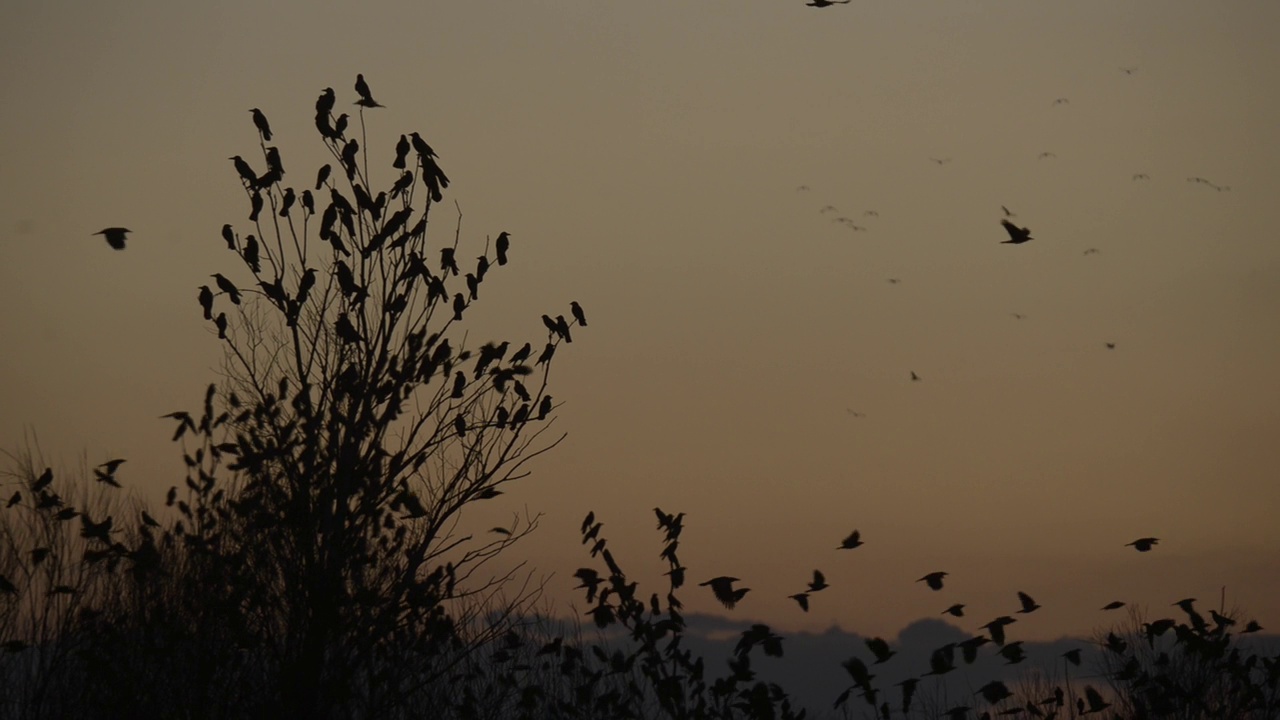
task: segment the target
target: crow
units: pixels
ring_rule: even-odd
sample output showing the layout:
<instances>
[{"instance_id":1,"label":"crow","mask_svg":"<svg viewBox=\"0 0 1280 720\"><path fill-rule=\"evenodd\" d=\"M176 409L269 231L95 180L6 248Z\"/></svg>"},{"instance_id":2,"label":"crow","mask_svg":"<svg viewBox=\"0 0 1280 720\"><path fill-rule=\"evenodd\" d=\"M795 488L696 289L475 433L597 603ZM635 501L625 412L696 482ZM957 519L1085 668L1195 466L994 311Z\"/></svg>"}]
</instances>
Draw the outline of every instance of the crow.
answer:
<instances>
[{"instance_id":1,"label":"crow","mask_svg":"<svg viewBox=\"0 0 1280 720\"><path fill-rule=\"evenodd\" d=\"M966 605L957 603L944 610L942 614L949 614L955 617L964 617L963 609Z\"/></svg>"},{"instance_id":2,"label":"crow","mask_svg":"<svg viewBox=\"0 0 1280 720\"><path fill-rule=\"evenodd\" d=\"M805 4L807 6L820 8L832 6L836 4L847 4L852 0L811 0Z\"/></svg>"},{"instance_id":3,"label":"crow","mask_svg":"<svg viewBox=\"0 0 1280 720\"><path fill-rule=\"evenodd\" d=\"M226 337L227 321L225 313L220 313L214 321L218 331L218 339L225 339Z\"/></svg>"},{"instance_id":4,"label":"crow","mask_svg":"<svg viewBox=\"0 0 1280 720\"><path fill-rule=\"evenodd\" d=\"M910 372L910 377L911 381L919 381L922 379L913 371Z\"/></svg>"},{"instance_id":5,"label":"crow","mask_svg":"<svg viewBox=\"0 0 1280 720\"><path fill-rule=\"evenodd\" d=\"M948 574L947 572L939 571L930 573L918 579L916 582L925 582L933 590L937 591L942 589L943 585L943 580Z\"/></svg>"},{"instance_id":6,"label":"crow","mask_svg":"<svg viewBox=\"0 0 1280 720\"><path fill-rule=\"evenodd\" d=\"M466 300L460 292L454 295L453 306L454 314L453 319L459 322L462 318L462 314L466 307Z\"/></svg>"},{"instance_id":7,"label":"crow","mask_svg":"<svg viewBox=\"0 0 1280 720\"><path fill-rule=\"evenodd\" d=\"M356 92L360 95L360 99L354 103L366 107L373 108L380 107L384 107L375 101L372 96L369 87L365 81L362 74L358 74L355 85Z\"/></svg>"},{"instance_id":8,"label":"crow","mask_svg":"<svg viewBox=\"0 0 1280 720\"><path fill-rule=\"evenodd\" d=\"M988 630L991 636L992 641L999 645L1004 645L1005 638L1004 631L1005 626L1015 623L1017 619L1007 616L1002 616L980 627Z\"/></svg>"},{"instance_id":9,"label":"crow","mask_svg":"<svg viewBox=\"0 0 1280 720\"><path fill-rule=\"evenodd\" d=\"M710 586L716 598L728 609L733 609L738 602L749 592L750 588L734 589L732 584L740 580L736 577L720 576L699 584L699 586Z\"/></svg>"},{"instance_id":10,"label":"crow","mask_svg":"<svg viewBox=\"0 0 1280 720\"><path fill-rule=\"evenodd\" d=\"M1078 648L1064 652L1062 655L1063 657L1077 667L1081 665L1081 650Z\"/></svg>"},{"instance_id":11,"label":"crow","mask_svg":"<svg viewBox=\"0 0 1280 720\"><path fill-rule=\"evenodd\" d=\"M890 649L888 643L881 638L877 637L865 639L865 643L876 659L874 664L880 664L889 660L892 656L896 654L896 651Z\"/></svg>"},{"instance_id":12,"label":"crow","mask_svg":"<svg viewBox=\"0 0 1280 720\"><path fill-rule=\"evenodd\" d=\"M242 252L242 257L245 262L256 275L261 271L258 240L251 234L246 236L245 246Z\"/></svg>"},{"instance_id":13,"label":"crow","mask_svg":"<svg viewBox=\"0 0 1280 720\"><path fill-rule=\"evenodd\" d=\"M993 705L997 704L1013 695L1013 694L1002 681L990 681L975 693L983 696L984 700Z\"/></svg>"},{"instance_id":14,"label":"crow","mask_svg":"<svg viewBox=\"0 0 1280 720\"><path fill-rule=\"evenodd\" d=\"M120 227L110 227L93 234L96 235L103 235L110 246L117 250L121 250L125 249L126 236L131 230Z\"/></svg>"},{"instance_id":15,"label":"crow","mask_svg":"<svg viewBox=\"0 0 1280 720\"><path fill-rule=\"evenodd\" d=\"M340 340L346 343L359 343L362 339L360 334L350 320L346 315L341 315L335 323L335 330Z\"/></svg>"},{"instance_id":16,"label":"crow","mask_svg":"<svg viewBox=\"0 0 1280 720\"><path fill-rule=\"evenodd\" d=\"M809 608L808 597L808 593L796 593L798 594L789 595L788 598L795 600L800 607L804 612L808 612Z\"/></svg>"},{"instance_id":17,"label":"crow","mask_svg":"<svg viewBox=\"0 0 1280 720\"><path fill-rule=\"evenodd\" d=\"M330 164L324 164L319 170L317 174L317 179L315 188L318 192L328 179L332 169Z\"/></svg>"},{"instance_id":18,"label":"crow","mask_svg":"<svg viewBox=\"0 0 1280 720\"><path fill-rule=\"evenodd\" d=\"M818 592L830 586L825 581L824 574L817 570L813 570L813 579L809 584L809 592Z\"/></svg>"},{"instance_id":19,"label":"crow","mask_svg":"<svg viewBox=\"0 0 1280 720\"><path fill-rule=\"evenodd\" d=\"M210 276L215 278L217 285L221 291L227 294L235 305L239 305L241 301L241 295L239 289L225 277L220 274L216 273Z\"/></svg>"},{"instance_id":20,"label":"crow","mask_svg":"<svg viewBox=\"0 0 1280 720\"><path fill-rule=\"evenodd\" d=\"M1086 686L1085 691L1089 713L1096 713L1101 712L1112 705L1103 699L1099 692L1091 686Z\"/></svg>"},{"instance_id":21,"label":"crow","mask_svg":"<svg viewBox=\"0 0 1280 720\"><path fill-rule=\"evenodd\" d=\"M257 108L249 109L253 116L253 122L261 134L264 141L269 142L272 140L272 133L265 115Z\"/></svg>"},{"instance_id":22,"label":"crow","mask_svg":"<svg viewBox=\"0 0 1280 720\"><path fill-rule=\"evenodd\" d=\"M401 134L397 143L395 151L396 155L392 165L394 169L406 170L406 157L411 148L410 143L406 135Z\"/></svg>"},{"instance_id":23,"label":"crow","mask_svg":"<svg viewBox=\"0 0 1280 720\"><path fill-rule=\"evenodd\" d=\"M1113 610L1118 609L1125 606L1127 604L1122 601L1113 601L1102 607L1101 609L1105 611Z\"/></svg>"},{"instance_id":24,"label":"crow","mask_svg":"<svg viewBox=\"0 0 1280 720\"><path fill-rule=\"evenodd\" d=\"M454 248L450 247L443 247L441 250L441 272L448 271L457 276L460 272L459 268L456 262Z\"/></svg>"},{"instance_id":25,"label":"crow","mask_svg":"<svg viewBox=\"0 0 1280 720\"><path fill-rule=\"evenodd\" d=\"M852 533L843 540L837 549L854 549L864 544L860 538L860 532L855 529Z\"/></svg>"},{"instance_id":26,"label":"crow","mask_svg":"<svg viewBox=\"0 0 1280 720\"><path fill-rule=\"evenodd\" d=\"M212 320L212 307L214 298L211 289L206 285L201 285L198 300L202 307L205 320Z\"/></svg>"},{"instance_id":27,"label":"crow","mask_svg":"<svg viewBox=\"0 0 1280 720\"><path fill-rule=\"evenodd\" d=\"M584 313L578 302L572 300L571 305L571 312L576 322L581 326L586 328L587 324Z\"/></svg>"},{"instance_id":28,"label":"crow","mask_svg":"<svg viewBox=\"0 0 1280 720\"><path fill-rule=\"evenodd\" d=\"M521 348L514 353L510 359L511 365L518 365L524 362L530 355L532 351L532 345L529 343L525 343Z\"/></svg>"},{"instance_id":29,"label":"crow","mask_svg":"<svg viewBox=\"0 0 1280 720\"><path fill-rule=\"evenodd\" d=\"M551 395L545 395L542 399L539 404L537 420L544 420L553 408L553 403Z\"/></svg>"},{"instance_id":30,"label":"crow","mask_svg":"<svg viewBox=\"0 0 1280 720\"><path fill-rule=\"evenodd\" d=\"M1069 104L1069 98L1061 97L1054 100L1053 104L1054 106L1064 104Z\"/></svg>"},{"instance_id":31,"label":"crow","mask_svg":"<svg viewBox=\"0 0 1280 720\"><path fill-rule=\"evenodd\" d=\"M141 517L143 521L146 526L155 527L159 527L160 523L157 521L144 510L141 513Z\"/></svg>"},{"instance_id":32,"label":"crow","mask_svg":"<svg viewBox=\"0 0 1280 720\"><path fill-rule=\"evenodd\" d=\"M1032 612L1041 607L1026 593L1019 591L1017 595L1022 606L1022 609L1016 612L1025 614Z\"/></svg>"},{"instance_id":33,"label":"crow","mask_svg":"<svg viewBox=\"0 0 1280 720\"><path fill-rule=\"evenodd\" d=\"M1140 538L1124 546L1133 546L1138 552L1149 552L1154 545L1158 544L1158 538L1150 537L1143 538Z\"/></svg>"},{"instance_id":34,"label":"crow","mask_svg":"<svg viewBox=\"0 0 1280 720\"><path fill-rule=\"evenodd\" d=\"M509 233L504 231L497 236L496 243L496 253L498 266L507 264L507 252L509 248Z\"/></svg>"},{"instance_id":35,"label":"crow","mask_svg":"<svg viewBox=\"0 0 1280 720\"><path fill-rule=\"evenodd\" d=\"M1010 236L1010 240L1002 241L1001 244L1022 244L1032 239L1029 228L1019 227L1010 222L1006 219L1002 219L1001 223Z\"/></svg>"},{"instance_id":36,"label":"crow","mask_svg":"<svg viewBox=\"0 0 1280 720\"><path fill-rule=\"evenodd\" d=\"M1110 350L1111 350L1115 349L1116 345L1116 343L1112 342L1105 342L1105 347Z\"/></svg>"}]
</instances>

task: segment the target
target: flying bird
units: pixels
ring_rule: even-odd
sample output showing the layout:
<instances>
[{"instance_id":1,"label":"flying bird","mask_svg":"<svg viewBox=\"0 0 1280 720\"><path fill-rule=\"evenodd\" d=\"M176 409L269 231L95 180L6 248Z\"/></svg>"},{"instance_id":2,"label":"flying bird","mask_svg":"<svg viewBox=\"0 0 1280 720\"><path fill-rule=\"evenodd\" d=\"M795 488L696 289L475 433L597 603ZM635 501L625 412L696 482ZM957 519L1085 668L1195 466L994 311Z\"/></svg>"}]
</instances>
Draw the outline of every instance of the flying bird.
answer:
<instances>
[{"instance_id":1,"label":"flying bird","mask_svg":"<svg viewBox=\"0 0 1280 720\"><path fill-rule=\"evenodd\" d=\"M963 610L966 605L957 603L944 610L942 614L948 614L957 617L963 617L964 615Z\"/></svg>"},{"instance_id":2,"label":"flying bird","mask_svg":"<svg viewBox=\"0 0 1280 720\"><path fill-rule=\"evenodd\" d=\"M198 297L199 302L203 310L204 320L213 320L212 307L214 299L211 289L206 285L201 285Z\"/></svg>"},{"instance_id":3,"label":"flying bird","mask_svg":"<svg viewBox=\"0 0 1280 720\"><path fill-rule=\"evenodd\" d=\"M1116 345L1116 343L1112 342L1106 342L1105 345L1107 349L1111 349L1111 350L1115 349Z\"/></svg>"},{"instance_id":4,"label":"flying bird","mask_svg":"<svg viewBox=\"0 0 1280 720\"><path fill-rule=\"evenodd\" d=\"M806 3L806 6L815 7L819 8L832 6L836 4L848 4L852 0L809 0L811 1Z\"/></svg>"},{"instance_id":5,"label":"flying bird","mask_svg":"<svg viewBox=\"0 0 1280 720\"><path fill-rule=\"evenodd\" d=\"M1132 179L1136 181L1139 180L1148 180L1150 179L1149 175L1143 173L1133 174Z\"/></svg>"},{"instance_id":6,"label":"flying bird","mask_svg":"<svg viewBox=\"0 0 1280 720\"><path fill-rule=\"evenodd\" d=\"M1029 228L1023 227L1019 227L1006 219L1002 219L1001 224L1009 234L1010 239L1000 243L1003 244L1021 244L1033 239L1031 236Z\"/></svg>"},{"instance_id":7,"label":"flying bird","mask_svg":"<svg viewBox=\"0 0 1280 720\"><path fill-rule=\"evenodd\" d=\"M1149 552L1153 546L1157 544L1159 539L1154 537L1145 537L1126 544L1126 547L1131 546L1140 552Z\"/></svg>"},{"instance_id":8,"label":"flying bird","mask_svg":"<svg viewBox=\"0 0 1280 720\"><path fill-rule=\"evenodd\" d=\"M1100 608L1105 611L1118 609L1125 606L1127 604L1122 601L1113 601Z\"/></svg>"},{"instance_id":9,"label":"flying bird","mask_svg":"<svg viewBox=\"0 0 1280 720\"><path fill-rule=\"evenodd\" d=\"M840 545L837 549L854 549L864 544L860 538L860 532L855 529L850 535L843 539Z\"/></svg>"},{"instance_id":10,"label":"flying bird","mask_svg":"<svg viewBox=\"0 0 1280 720\"><path fill-rule=\"evenodd\" d=\"M889 660L897 652L890 649L888 643L880 637L873 637L865 640L865 644L875 657L876 659L874 664L880 664Z\"/></svg>"},{"instance_id":11,"label":"flying bird","mask_svg":"<svg viewBox=\"0 0 1280 720\"><path fill-rule=\"evenodd\" d=\"M922 379L913 371L910 372L910 377L911 381L919 381Z\"/></svg>"},{"instance_id":12,"label":"flying bird","mask_svg":"<svg viewBox=\"0 0 1280 720\"><path fill-rule=\"evenodd\" d=\"M1016 214L1012 212L1005 206L1001 205L1001 208L1006 218L1007 217L1016 217Z\"/></svg>"},{"instance_id":13,"label":"flying bird","mask_svg":"<svg viewBox=\"0 0 1280 720\"><path fill-rule=\"evenodd\" d=\"M930 157L929 159L936 164L940 166L951 162L951 157L943 158L934 158Z\"/></svg>"},{"instance_id":14,"label":"flying bird","mask_svg":"<svg viewBox=\"0 0 1280 720\"><path fill-rule=\"evenodd\" d=\"M943 580L948 574L947 572L939 571L930 573L916 580L916 582L924 582L933 590L937 591L942 589L943 585Z\"/></svg>"},{"instance_id":15,"label":"flying bird","mask_svg":"<svg viewBox=\"0 0 1280 720\"><path fill-rule=\"evenodd\" d=\"M1061 97L1054 100L1053 104L1054 106L1064 104L1069 104L1069 98Z\"/></svg>"},{"instance_id":16,"label":"flying bird","mask_svg":"<svg viewBox=\"0 0 1280 720\"><path fill-rule=\"evenodd\" d=\"M1026 593L1019 591L1017 593L1022 609L1016 612L1021 613L1029 613L1041 607Z\"/></svg>"},{"instance_id":17,"label":"flying bird","mask_svg":"<svg viewBox=\"0 0 1280 720\"><path fill-rule=\"evenodd\" d=\"M808 612L809 608L808 597L808 593L796 593L798 594L789 595L788 598L795 600L800 607L804 612Z\"/></svg>"},{"instance_id":18,"label":"flying bird","mask_svg":"<svg viewBox=\"0 0 1280 720\"><path fill-rule=\"evenodd\" d=\"M110 246L117 250L121 250L125 249L126 236L131 230L120 227L110 227L93 234L96 235L103 235Z\"/></svg>"},{"instance_id":19,"label":"flying bird","mask_svg":"<svg viewBox=\"0 0 1280 720\"><path fill-rule=\"evenodd\" d=\"M733 609L737 602L741 600L750 589L748 588L734 589L732 585L740 579L726 576L720 576L699 584L701 586L710 586L716 598L728 609Z\"/></svg>"},{"instance_id":20,"label":"flying bird","mask_svg":"<svg viewBox=\"0 0 1280 720\"><path fill-rule=\"evenodd\" d=\"M1057 157L1055 153L1046 151L1039 154L1037 159L1048 159Z\"/></svg>"},{"instance_id":21,"label":"flying bird","mask_svg":"<svg viewBox=\"0 0 1280 720\"><path fill-rule=\"evenodd\" d=\"M818 570L813 570L813 580L809 584L809 592L818 592L830 586L825 582L825 576Z\"/></svg>"}]
</instances>

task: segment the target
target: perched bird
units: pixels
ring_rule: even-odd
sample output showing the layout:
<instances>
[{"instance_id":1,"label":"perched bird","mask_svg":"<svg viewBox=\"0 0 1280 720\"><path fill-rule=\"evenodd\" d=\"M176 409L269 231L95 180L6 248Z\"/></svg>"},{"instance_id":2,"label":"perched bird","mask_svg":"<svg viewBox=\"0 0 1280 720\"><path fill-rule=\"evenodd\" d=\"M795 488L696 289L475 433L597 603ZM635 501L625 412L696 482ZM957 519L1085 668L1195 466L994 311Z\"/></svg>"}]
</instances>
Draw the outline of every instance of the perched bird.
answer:
<instances>
[{"instance_id":1,"label":"perched bird","mask_svg":"<svg viewBox=\"0 0 1280 720\"><path fill-rule=\"evenodd\" d=\"M975 694L980 694L990 704L997 704L1014 695L1002 681L991 681L979 689Z\"/></svg>"},{"instance_id":2,"label":"perched bird","mask_svg":"<svg viewBox=\"0 0 1280 720\"><path fill-rule=\"evenodd\" d=\"M340 315L335 324L335 330L340 340L346 343L359 343L362 339L360 334L346 314Z\"/></svg>"},{"instance_id":3,"label":"perched bird","mask_svg":"<svg viewBox=\"0 0 1280 720\"><path fill-rule=\"evenodd\" d=\"M368 85L364 79L362 74L358 74L355 85L356 92L360 95L360 99L354 103L366 107L373 108L378 107L384 107L375 101L372 96Z\"/></svg>"},{"instance_id":4,"label":"perched bird","mask_svg":"<svg viewBox=\"0 0 1280 720\"><path fill-rule=\"evenodd\" d=\"M843 540L837 549L854 549L864 544L860 539L860 532L855 529L852 533Z\"/></svg>"},{"instance_id":5,"label":"perched bird","mask_svg":"<svg viewBox=\"0 0 1280 720\"><path fill-rule=\"evenodd\" d=\"M824 574L817 570L813 570L813 579L809 584L809 592L818 592L830 586L825 581Z\"/></svg>"},{"instance_id":6,"label":"perched bird","mask_svg":"<svg viewBox=\"0 0 1280 720\"><path fill-rule=\"evenodd\" d=\"M126 236L131 230L120 227L109 227L93 234L96 235L103 235L110 246L117 250L121 250L125 249Z\"/></svg>"},{"instance_id":7,"label":"perched bird","mask_svg":"<svg viewBox=\"0 0 1280 720\"><path fill-rule=\"evenodd\" d=\"M210 276L215 278L217 285L221 291L227 294L235 305L239 305L241 301L241 295L239 289L225 277L220 274L216 273Z\"/></svg>"},{"instance_id":8,"label":"perched bird","mask_svg":"<svg viewBox=\"0 0 1280 720\"><path fill-rule=\"evenodd\" d=\"M204 320L213 320L212 312L212 308L214 297L210 288L206 285L201 285L198 300L203 310Z\"/></svg>"},{"instance_id":9,"label":"perched bird","mask_svg":"<svg viewBox=\"0 0 1280 720\"><path fill-rule=\"evenodd\" d=\"M948 614L957 617L963 617L964 615L963 610L966 605L957 603L944 610L942 614Z\"/></svg>"},{"instance_id":10,"label":"perched bird","mask_svg":"<svg viewBox=\"0 0 1280 720\"><path fill-rule=\"evenodd\" d=\"M1054 100L1053 105L1056 106L1056 105L1069 104L1069 98L1061 97Z\"/></svg>"},{"instance_id":11,"label":"perched bird","mask_svg":"<svg viewBox=\"0 0 1280 720\"><path fill-rule=\"evenodd\" d=\"M733 583L739 581L737 577L720 576L699 584L701 586L710 586L715 596L727 609L731 609L749 592L749 588L733 589Z\"/></svg>"},{"instance_id":12,"label":"perched bird","mask_svg":"<svg viewBox=\"0 0 1280 720\"><path fill-rule=\"evenodd\" d=\"M152 527L159 527L161 524L157 521L144 510L141 513L141 517L145 525Z\"/></svg>"},{"instance_id":13,"label":"perched bird","mask_svg":"<svg viewBox=\"0 0 1280 720\"><path fill-rule=\"evenodd\" d=\"M406 158L411 147L408 137L402 134L397 143L395 150L396 155L392 165L393 168L402 170L406 169Z\"/></svg>"},{"instance_id":14,"label":"perched bird","mask_svg":"<svg viewBox=\"0 0 1280 720\"><path fill-rule=\"evenodd\" d=\"M937 591L942 589L943 585L943 580L948 574L947 572L939 571L930 573L918 579L917 582L924 582L933 590Z\"/></svg>"},{"instance_id":15,"label":"perched bird","mask_svg":"<svg viewBox=\"0 0 1280 720\"><path fill-rule=\"evenodd\" d=\"M1001 244L1022 244L1032 239L1029 228L1019 227L1010 222L1006 219L1002 219L1001 223L1010 236L1010 240L1002 241Z\"/></svg>"},{"instance_id":16,"label":"perched bird","mask_svg":"<svg viewBox=\"0 0 1280 720\"><path fill-rule=\"evenodd\" d=\"M1112 342L1105 342L1105 347L1110 350L1112 350L1116 348L1116 343Z\"/></svg>"},{"instance_id":17,"label":"perched bird","mask_svg":"<svg viewBox=\"0 0 1280 720\"><path fill-rule=\"evenodd\" d=\"M229 249L234 251L236 248L236 240L231 224L224 224L221 233Z\"/></svg>"},{"instance_id":18,"label":"perched bird","mask_svg":"<svg viewBox=\"0 0 1280 720\"><path fill-rule=\"evenodd\" d=\"M511 365L519 365L529 358L532 351L532 347L531 343L525 343L522 347L515 352L510 359Z\"/></svg>"},{"instance_id":19,"label":"perched bird","mask_svg":"<svg viewBox=\"0 0 1280 720\"><path fill-rule=\"evenodd\" d=\"M317 179L315 188L318 192L328 179L332 169L330 164L324 164L319 170L317 174Z\"/></svg>"},{"instance_id":20,"label":"perched bird","mask_svg":"<svg viewBox=\"0 0 1280 720\"><path fill-rule=\"evenodd\" d=\"M253 108L249 111L253 114L253 122L261 134L264 141L269 142L272 140L272 133L265 115L257 108Z\"/></svg>"},{"instance_id":21,"label":"perched bird","mask_svg":"<svg viewBox=\"0 0 1280 720\"><path fill-rule=\"evenodd\" d=\"M457 321L461 321L463 312L466 308L467 303L465 298L460 292L454 295L452 308L453 307L454 312L453 320Z\"/></svg>"},{"instance_id":22,"label":"perched bird","mask_svg":"<svg viewBox=\"0 0 1280 720\"><path fill-rule=\"evenodd\" d=\"M1078 648L1064 652L1062 655L1065 659L1077 667L1081 665L1081 650Z\"/></svg>"},{"instance_id":23,"label":"perched bird","mask_svg":"<svg viewBox=\"0 0 1280 720\"><path fill-rule=\"evenodd\" d=\"M1001 205L1001 208L1006 218L1007 217L1016 217L1016 214L1012 212L1005 206Z\"/></svg>"},{"instance_id":24,"label":"perched bird","mask_svg":"<svg viewBox=\"0 0 1280 720\"><path fill-rule=\"evenodd\" d=\"M334 107L336 101L336 97L333 88L326 88L318 98L316 102L316 110L318 114L328 115Z\"/></svg>"},{"instance_id":25,"label":"perched bird","mask_svg":"<svg viewBox=\"0 0 1280 720\"><path fill-rule=\"evenodd\" d=\"M496 239L496 254L498 266L507 264L507 254L509 247L509 233L505 232L500 232Z\"/></svg>"},{"instance_id":26,"label":"perched bird","mask_svg":"<svg viewBox=\"0 0 1280 720\"><path fill-rule=\"evenodd\" d=\"M233 161L236 170L246 184L252 187L258 185L258 176L241 156L237 155L229 158Z\"/></svg>"},{"instance_id":27,"label":"perched bird","mask_svg":"<svg viewBox=\"0 0 1280 720\"><path fill-rule=\"evenodd\" d=\"M1138 552L1149 552L1154 545L1158 544L1158 538L1150 537L1143 538L1140 538L1124 546L1133 546Z\"/></svg>"},{"instance_id":28,"label":"perched bird","mask_svg":"<svg viewBox=\"0 0 1280 720\"><path fill-rule=\"evenodd\" d=\"M220 313L214 320L218 333L218 339L226 339L227 319L225 313Z\"/></svg>"},{"instance_id":29,"label":"perched bird","mask_svg":"<svg viewBox=\"0 0 1280 720\"><path fill-rule=\"evenodd\" d=\"M1017 595L1023 609L1016 611L1024 614L1032 612L1041 607L1026 593L1019 591Z\"/></svg>"}]
</instances>

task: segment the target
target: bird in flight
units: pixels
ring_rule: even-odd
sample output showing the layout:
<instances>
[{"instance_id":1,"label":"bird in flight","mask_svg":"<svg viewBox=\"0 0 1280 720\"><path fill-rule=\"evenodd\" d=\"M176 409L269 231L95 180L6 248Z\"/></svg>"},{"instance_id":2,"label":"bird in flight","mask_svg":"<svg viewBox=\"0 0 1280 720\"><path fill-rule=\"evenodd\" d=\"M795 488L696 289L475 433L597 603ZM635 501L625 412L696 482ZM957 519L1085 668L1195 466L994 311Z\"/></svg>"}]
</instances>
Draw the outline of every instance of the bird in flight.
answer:
<instances>
[{"instance_id":1,"label":"bird in flight","mask_svg":"<svg viewBox=\"0 0 1280 720\"><path fill-rule=\"evenodd\" d=\"M1018 313L1011 313L1012 317L1018 320L1022 320L1026 318L1026 316L1022 314Z\"/></svg>"},{"instance_id":2,"label":"bird in flight","mask_svg":"<svg viewBox=\"0 0 1280 720\"><path fill-rule=\"evenodd\" d=\"M852 417L857 418L865 418L866 414L849 408L846 408L846 413Z\"/></svg>"},{"instance_id":3,"label":"bird in flight","mask_svg":"<svg viewBox=\"0 0 1280 720\"><path fill-rule=\"evenodd\" d=\"M131 232L129 229L120 227L110 227L93 234L98 235L103 235L110 246L117 250L121 250L125 249L126 234Z\"/></svg>"},{"instance_id":4,"label":"bird in flight","mask_svg":"<svg viewBox=\"0 0 1280 720\"><path fill-rule=\"evenodd\" d=\"M914 381L919 381L922 379L913 371L910 372L910 377L911 381L916 382Z\"/></svg>"},{"instance_id":5,"label":"bird in flight","mask_svg":"<svg viewBox=\"0 0 1280 720\"><path fill-rule=\"evenodd\" d=\"M1055 158L1057 157L1055 153L1046 151L1039 154L1037 159L1044 159Z\"/></svg>"},{"instance_id":6,"label":"bird in flight","mask_svg":"<svg viewBox=\"0 0 1280 720\"><path fill-rule=\"evenodd\" d=\"M1150 178L1148 174L1142 173L1137 173L1132 176L1133 181L1144 180L1149 180Z\"/></svg>"},{"instance_id":7,"label":"bird in flight","mask_svg":"<svg viewBox=\"0 0 1280 720\"><path fill-rule=\"evenodd\" d=\"M811 0L805 4L808 6L820 8L825 7L829 7L836 4L848 4L852 0Z\"/></svg>"},{"instance_id":8,"label":"bird in flight","mask_svg":"<svg viewBox=\"0 0 1280 720\"><path fill-rule=\"evenodd\" d=\"M1016 214L1011 211L1005 206L1001 205L1001 208L1005 216L1009 218L1016 217Z\"/></svg>"},{"instance_id":9,"label":"bird in flight","mask_svg":"<svg viewBox=\"0 0 1280 720\"><path fill-rule=\"evenodd\" d=\"M854 549L864 544L860 538L860 532L855 529L852 533L843 540L837 549Z\"/></svg>"},{"instance_id":10,"label":"bird in flight","mask_svg":"<svg viewBox=\"0 0 1280 720\"><path fill-rule=\"evenodd\" d=\"M1021 244L1033 239L1031 236L1029 228L1023 227L1019 227L1006 219L1002 219L1001 224L1006 230L1010 236L1010 240L1001 241L1001 244Z\"/></svg>"},{"instance_id":11,"label":"bird in flight","mask_svg":"<svg viewBox=\"0 0 1280 720\"><path fill-rule=\"evenodd\" d=\"M699 584L702 586L710 586L717 599L728 609L733 609L737 602L741 600L750 589L749 588L733 589L733 583L740 580L736 577L720 576Z\"/></svg>"},{"instance_id":12,"label":"bird in flight","mask_svg":"<svg viewBox=\"0 0 1280 720\"><path fill-rule=\"evenodd\" d=\"M1138 67L1120 67L1120 71L1127 75L1131 75L1135 73L1138 69Z\"/></svg>"},{"instance_id":13,"label":"bird in flight","mask_svg":"<svg viewBox=\"0 0 1280 720\"><path fill-rule=\"evenodd\" d=\"M929 159L936 164L940 166L951 162L951 157L943 158L934 158L930 157Z\"/></svg>"},{"instance_id":14,"label":"bird in flight","mask_svg":"<svg viewBox=\"0 0 1280 720\"><path fill-rule=\"evenodd\" d=\"M1058 105L1069 104L1069 98L1061 97L1054 100L1053 104L1054 106Z\"/></svg>"},{"instance_id":15,"label":"bird in flight","mask_svg":"<svg viewBox=\"0 0 1280 720\"><path fill-rule=\"evenodd\" d=\"M1026 593L1019 591L1017 593L1022 609L1016 612L1025 614L1033 611L1041 607Z\"/></svg>"},{"instance_id":16,"label":"bird in flight","mask_svg":"<svg viewBox=\"0 0 1280 720\"><path fill-rule=\"evenodd\" d=\"M1083 253L1084 255L1097 254L1101 251L1096 248L1088 248Z\"/></svg>"},{"instance_id":17,"label":"bird in flight","mask_svg":"<svg viewBox=\"0 0 1280 720\"><path fill-rule=\"evenodd\" d=\"M1159 539L1154 537L1143 537L1125 545L1134 547L1139 552L1149 552L1153 546L1157 544Z\"/></svg>"},{"instance_id":18,"label":"bird in flight","mask_svg":"<svg viewBox=\"0 0 1280 720\"><path fill-rule=\"evenodd\" d=\"M918 579L916 582L924 582L932 589L936 591L942 589L943 585L943 580L948 574L947 572L939 571L930 573Z\"/></svg>"},{"instance_id":19,"label":"bird in flight","mask_svg":"<svg viewBox=\"0 0 1280 720\"><path fill-rule=\"evenodd\" d=\"M808 597L808 593L796 593L798 594L789 595L788 598L795 600L804 612L808 612L809 608Z\"/></svg>"}]
</instances>

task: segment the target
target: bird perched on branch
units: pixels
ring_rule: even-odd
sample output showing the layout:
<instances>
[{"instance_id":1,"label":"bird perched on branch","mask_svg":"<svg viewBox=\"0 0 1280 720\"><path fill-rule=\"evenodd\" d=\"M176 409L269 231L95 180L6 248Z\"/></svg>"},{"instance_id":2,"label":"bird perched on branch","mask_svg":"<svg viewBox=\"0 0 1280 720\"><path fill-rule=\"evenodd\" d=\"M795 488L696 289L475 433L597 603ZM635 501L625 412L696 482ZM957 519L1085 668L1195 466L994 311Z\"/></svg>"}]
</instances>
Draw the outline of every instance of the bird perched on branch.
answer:
<instances>
[{"instance_id":1,"label":"bird perched on branch","mask_svg":"<svg viewBox=\"0 0 1280 720\"><path fill-rule=\"evenodd\" d=\"M364 79L362 74L358 74L355 85L355 90L361 97L355 104L370 108L384 107L373 99L369 86Z\"/></svg>"},{"instance_id":2,"label":"bird perched on branch","mask_svg":"<svg viewBox=\"0 0 1280 720\"><path fill-rule=\"evenodd\" d=\"M120 227L110 227L93 234L96 235L103 235L110 246L117 250L121 250L125 249L126 234L132 231L128 229Z\"/></svg>"}]
</instances>

